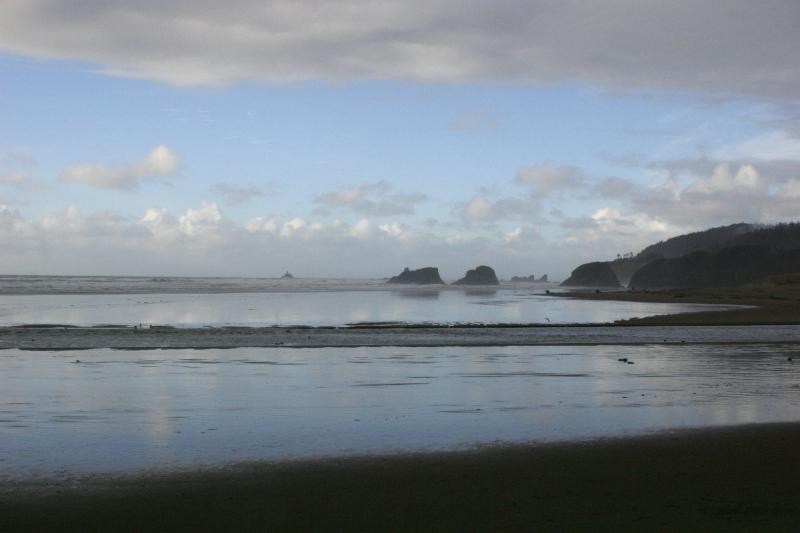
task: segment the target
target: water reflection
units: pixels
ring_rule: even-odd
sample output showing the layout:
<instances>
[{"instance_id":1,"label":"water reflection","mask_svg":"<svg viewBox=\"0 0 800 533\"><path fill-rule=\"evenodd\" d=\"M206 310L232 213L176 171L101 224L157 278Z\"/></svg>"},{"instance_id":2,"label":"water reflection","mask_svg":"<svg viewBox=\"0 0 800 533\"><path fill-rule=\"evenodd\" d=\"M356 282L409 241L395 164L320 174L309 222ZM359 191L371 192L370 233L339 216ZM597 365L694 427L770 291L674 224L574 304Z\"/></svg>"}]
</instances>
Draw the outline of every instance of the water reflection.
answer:
<instances>
[{"instance_id":1,"label":"water reflection","mask_svg":"<svg viewBox=\"0 0 800 533\"><path fill-rule=\"evenodd\" d=\"M392 290L391 292L392 296L400 298L421 299L438 299L440 295L441 289L433 288L422 288L418 289L410 288L409 289L399 290Z\"/></svg>"},{"instance_id":2,"label":"water reflection","mask_svg":"<svg viewBox=\"0 0 800 533\"><path fill-rule=\"evenodd\" d=\"M101 324L159 324L183 326L338 325L357 322L512 323L573 323L608 322L631 317L702 310L710 307L688 304L584 301L553 297L535 291L510 287L470 289L438 289L425 287L396 290L235 293L197 294L149 294L123 295L111 294L67 295L0 295L0 325L41 324L65 324L86 326Z\"/></svg>"},{"instance_id":3,"label":"water reflection","mask_svg":"<svg viewBox=\"0 0 800 533\"><path fill-rule=\"evenodd\" d=\"M490 297L495 295L499 292L497 288L489 287L483 287L479 288L468 288L464 290L465 294L469 296Z\"/></svg>"},{"instance_id":4,"label":"water reflection","mask_svg":"<svg viewBox=\"0 0 800 533\"><path fill-rule=\"evenodd\" d=\"M800 373L796 346L695 346L590 346L562 347L267 349L138 351L26 352L12 350L0 351L0 477L20 477L34 473L91 472L328 454L455 448L481 443L578 438L631 433L677 427L797 420L800 412Z\"/></svg>"}]
</instances>

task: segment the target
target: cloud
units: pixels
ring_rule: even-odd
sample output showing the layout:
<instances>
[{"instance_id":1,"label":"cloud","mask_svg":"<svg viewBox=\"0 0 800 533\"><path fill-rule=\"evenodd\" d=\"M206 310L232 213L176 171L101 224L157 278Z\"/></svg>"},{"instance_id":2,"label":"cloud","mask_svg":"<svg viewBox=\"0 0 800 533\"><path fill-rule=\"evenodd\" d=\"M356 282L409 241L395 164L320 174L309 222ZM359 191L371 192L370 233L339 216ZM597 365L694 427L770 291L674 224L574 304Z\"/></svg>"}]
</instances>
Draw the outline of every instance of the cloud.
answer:
<instances>
[{"instance_id":1,"label":"cloud","mask_svg":"<svg viewBox=\"0 0 800 533\"><path fill-rule=\"evenodd\" d=\"M313 201L320 207L316 212L320 213L326 209L347 209L361 215L376 217L411 215L415 213L417 205L428 200L426 195L418 193L395 193L392 185L384 181L378 181L373 183L357 186L351 186L317 195Z\"/></svg>"},{"instance_id":2,"label":"cloud","mask_svg":"<svg viewBox=\"0 0 800 533\"><path fill-rule=\"evenodd\" d=\"M10 153L0 153L0 186L12 187L24 190L33 190L40 189L44 186L43 182L34 178L33 173L33 168L36 164L35 160L26 154Z\"/></svg>"},{"instance_id":3,"label":"cloud","mask_svg":"<svg viewBox=\"0 0 800 533\"><path fill-rule=\"evenodd\" d=\"M142 161L115 166L110 166L99 164L87 164L70 166L64 169L59 180L66 182L83 183L94 188L127 191L136 190L144 181L159 181L166 182L180 170L181 165L179 159L172 149L162 144L152 149Z\"/></svg>"},{"instance_id":4,"label":"cloud","mask_svg":"<svg viewBox=\"0 0 800 533\"><path fill-rule=\"evenodd\" d=\"M470 223L493 223L501 220L521 218L531 218L538 212L539 204L538 200L529 195L524 197L506 197L491 201L485 194L479 194L474 196L467 202L457 208L457 213L463 221Z\"/></svg>"},{"instance_id":5,"label":"cloud","mask_svg":"<svg viewBox=\"0 0 800 533\"><path fill-rule=\"evenodd\" d=\"M586 178L582 170L577 167L570 165L560 165L556 166L551 161L547 161L535 166L524 166L519 168L516 175L516 182L533 187L538 196L544 197L557 192L569 189L577 189L581 187L585 184Z\"/></svg>"},{"instance_id":6,"label":"cloud","mask_svg":"<svg viewBox=\"0 0 800 533\"><path fill-rule=\"evenodd\" d=\"M672 176L656 187L636 185L632 182L627 182L628 189L622 201L636 212L644 213L677 227L696 229L737 222L774 222L797 219L800 208L800 198L795 196L795 179L767 175L762 172L760 163L744 164L720 161L707 173L691 176L685 186Z\"/></svg>"},{"instance_id":7,"label":"cloud","mask_svg":"<svg viewBox=\"0 0 800 533\"><path fill-rule=\"evenodd\" d=\"M603 207L594 211L591 216L564 219L560 225L567 230L564 242L592 251L586 257L607 258L617 253L637 252L649 244L686 232L690 227L672 224L660 218L640 212L626 213L617 208Z\"/></svg>"},{"instance_id":8,"label":"cloud","mask_svg":"<svg viewBox=\"0 0 800 533\"><path fill-rule=\"evenodd\" d=\"M33 183L33 179L31 175L28 171L17 169L1 173L0 174L0 185L22 188L29 188Z\"/></svg>"},{"instance_id":9,"label":"cloud","mask_svg":"<svg viewBox=\"0 0 800 533\"><path fill-rule=\"evenodd\" d=\"M534 0L491 2L476 0L387 0L382 2L305 0L238 0L222 4L214 0L164 2L148 0L127 4L94 0L26 0L4 3L0 10L0 50L33 57L78 60L96 64L106 74L152 79L179 85L209 85L251 80L278 82L392 79L431 82L501 82L528 83L583 82L616 88L684 89L796 99L800 91L800 70L798 66L800 3L783 0L711 0L703 1L614 0L603 2Z\"/></svg>"},{"instance_id":10,"label":"cloud","mask_svg":"<svg viewBox=\"0 0 800 533\"><path fill-rule=\"evenodd\" d=\"M233 183L221 182L216 184L211 188L211 192L222 197L227 204L232 205L239 205L247 203L257 198L266 196L266 192L263 188L255 186L244 186Z\"/></svg>"},{"instance_id":11,"label":"cloud","mask_svg":"<svg viewBox=\"0 0 800 533\"><path fill-rule=\"evenodd\" d=\"M218 204L208 202L177 212L158 207L147 208L140 216L125 216L111 212L85 213L74 204L38 219L28 218L19 210L0 205L0 245L6 253L0 254L0 271L39 274L226 275L270 276L289 270L297 275L329 277L376 277L394 275L408 264L437 265L447 279L455 279L480 261L494 266L500 275L514 275L534 269L556 277L574 267L574 250L551 245L539 239L535 229L526 226L490 237L468 237L454 233L437 234L397 221L373 221L365 217L352 224L337 220L327 221L277 214L256 217L241 223L228 218Z\"/></svg>"},{"instance_id":12,"label":"cloud","mask_svg":"<svg viewBox=\"0 0 800 533\"><path fill-rule=\"evenodd\" d=\"M485 191L475 195L467 202L457 206L456 211L461 220L471 223L492 223L502 220L524 218L531 219L537 215L543 202L551 196L566 193L579 193L586 190L589 179L580 168L569 165L554 165L550 160L534 166L522 166L517 171L513 183L525 186L528 190L518 196L507 196L494 200L488 197Z\"/></svg>"},{"instance_id":13,"label":"cloud","mask_svg":"<svg viewBox=\"0 0 800 533\"><path fill-rule=\"evenodd\" d=\"M773 130L731 145L722 147L713 153L714 159L729 160L769 160L800 161L800 137L791 135L787 131Z\"/></svg>"}]
</instances>

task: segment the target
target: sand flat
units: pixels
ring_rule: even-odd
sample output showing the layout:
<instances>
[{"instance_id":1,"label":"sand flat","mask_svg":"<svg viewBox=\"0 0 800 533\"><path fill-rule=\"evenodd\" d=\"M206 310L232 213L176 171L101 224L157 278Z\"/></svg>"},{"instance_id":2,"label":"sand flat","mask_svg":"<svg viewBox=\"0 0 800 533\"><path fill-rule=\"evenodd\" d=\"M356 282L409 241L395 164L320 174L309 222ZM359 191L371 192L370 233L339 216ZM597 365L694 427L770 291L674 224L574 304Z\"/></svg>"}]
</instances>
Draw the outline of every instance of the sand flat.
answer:
<instances>
[{"instance_id":1,"label":"sand flat","mask_svg":"<svg viewBox=\"0 0 800 533\"><path fill-rule=\"evenodd\" d=\"M555 326L533 325L494 325L431 326L427 325L338 327L187 328L156 327L141 329L130 327L45 327L34 325L30 327L0 327L0 349L53 350L107 348L121 349L275 347L440 346L475 346L598 345L625 345L703 343L800 343L800 325L708 326L676 326L574 325Z\"/></svg>"}]
</instances>

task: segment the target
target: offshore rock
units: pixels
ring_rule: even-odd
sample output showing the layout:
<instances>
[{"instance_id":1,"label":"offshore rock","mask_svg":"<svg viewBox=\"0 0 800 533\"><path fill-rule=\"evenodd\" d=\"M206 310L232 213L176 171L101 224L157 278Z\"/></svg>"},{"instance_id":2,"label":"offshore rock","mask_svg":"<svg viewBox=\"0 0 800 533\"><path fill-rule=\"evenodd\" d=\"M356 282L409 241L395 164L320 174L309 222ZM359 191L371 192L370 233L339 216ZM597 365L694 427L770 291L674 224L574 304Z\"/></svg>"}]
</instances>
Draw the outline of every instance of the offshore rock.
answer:
<instances>
[{"instance_id":1,"label":"offshore rock","mask_svg":"<svg viewBox=\"0 0 800 533\"><path fill-rule=\"evenodd\" d=\"M452 284L454 285L499 285L499 282L494 270L488 266L483 265L467 271L464 277Z\"/></svg>"},{"instance_id":2,"label":"offshore rock","mask_svg":"<svg viewBox=\"0 0 800 533\"><path fill-rule=\"evenodd\" d=\"M426 285L435 284L444 285L444 282L441 278L437 267L425 267L415 270L410 270L409 268L405 268L402 273L389 279L386 283L393 284L409 284Z\"/></svg>"},{"instance_id":3,"label":"offshore rock","mask_svg":"<svg viewBox=\"0 0 800 533\"><path fill-rule=\"evenodd\" d=\"M560 285L564 286L595 287L619 287L620 285L617 277L610 265L606 262L593 262L581 265L571 272L571 276Z\"/></svg>"}]
</instances>

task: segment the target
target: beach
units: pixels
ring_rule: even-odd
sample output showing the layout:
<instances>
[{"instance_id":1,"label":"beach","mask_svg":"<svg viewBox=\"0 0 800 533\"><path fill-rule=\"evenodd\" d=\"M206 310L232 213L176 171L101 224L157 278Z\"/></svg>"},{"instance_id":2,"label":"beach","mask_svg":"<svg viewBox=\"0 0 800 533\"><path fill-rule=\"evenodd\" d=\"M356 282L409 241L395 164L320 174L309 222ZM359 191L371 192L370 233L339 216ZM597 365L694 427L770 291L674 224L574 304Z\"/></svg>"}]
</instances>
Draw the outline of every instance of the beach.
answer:
<instances>
[{"instance_id":1,"label":"beach","mask_svg":"<svg viewBox=\"0 0 800 533\"><path fill-rule=\"evenodd\" d=\"M496 447L458 452L344 457L276 463L245 463L217 469L176 472L158 472L134 476L101 476L52 484L17 483L0 491L0 531L95 531L190 530L243 531L270 530L455 531L473 530L698 531L791 531L800 519L800 486L795 481L800 468L800 424L776 424L662 433L648 436L550 444Z\"/></svg>"},{"instance_id":2,"label":"beach","mask_svg":"<svg viewBox=\"0 0 800 533\"><path fill-rule=\"evenodd\" d=\"M800 465L797 359L800 330L788 292L775 295L691 291L546 293L544 287L503 286L489 291L390 291L370 285L340 287L318 282L294 292L259 286L240 293L215 288L208 294L181 293L175 293L107 294L34 293L5 296L0 305L0 530L432 530L788 530L800 516L794 505L800 491L790 484ZM443 317L438 324L408 317ZM479 321L494 314L511 321ZM106 325L97 320L107 315L119 320Z\"/></svg>"}]
</instances>

